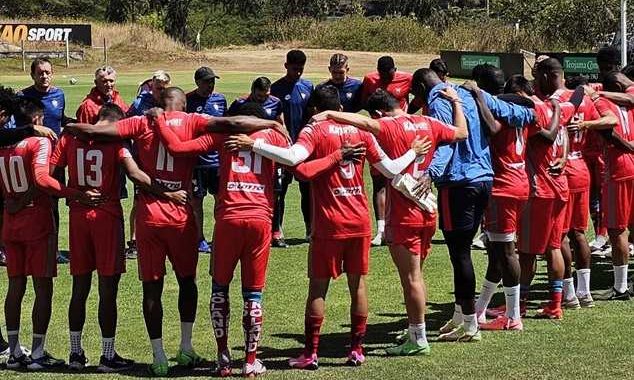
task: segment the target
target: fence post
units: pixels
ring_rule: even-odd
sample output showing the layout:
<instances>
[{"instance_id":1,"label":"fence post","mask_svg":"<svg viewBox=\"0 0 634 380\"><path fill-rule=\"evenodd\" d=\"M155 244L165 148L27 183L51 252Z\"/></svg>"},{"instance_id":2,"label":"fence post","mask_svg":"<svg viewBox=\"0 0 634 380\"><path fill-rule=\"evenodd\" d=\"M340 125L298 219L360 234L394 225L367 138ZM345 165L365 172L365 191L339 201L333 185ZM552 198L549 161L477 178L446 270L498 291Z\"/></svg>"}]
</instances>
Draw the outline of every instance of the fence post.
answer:
<instances>
[{"instance_id":1,"label":"fence post","mask_svg":"<svg viewBox=\"0 0 634 380\"><path fill-rule=\"evenodd\" d=\"M69 42L68 37L66 37L65 42L66 60L66 68L69 68L70 63L69 48Z\"/></svg>"},{"instance_id":2,"label":"fence post","mask_svg":"<svg viewBox=\"0 0 634 380\"><path fill-rule=\"evenodd\" d=\"M21 50L22 62L22 66L23 72L26 72L26 57L25 48L25 44L24 40L21 40Z\"/></svg>"},{"instance_id":3,"label":"fence post","mask_svg":"<svg viewBox=\"0 0 634 380\"><path fill-rule=\"evenodd\" d=\"M107 46L107 42L105 36L103 39L103 43L104 59L104 63L106 67L108 64L108 59Z\"/></svg>"}]
</instances>

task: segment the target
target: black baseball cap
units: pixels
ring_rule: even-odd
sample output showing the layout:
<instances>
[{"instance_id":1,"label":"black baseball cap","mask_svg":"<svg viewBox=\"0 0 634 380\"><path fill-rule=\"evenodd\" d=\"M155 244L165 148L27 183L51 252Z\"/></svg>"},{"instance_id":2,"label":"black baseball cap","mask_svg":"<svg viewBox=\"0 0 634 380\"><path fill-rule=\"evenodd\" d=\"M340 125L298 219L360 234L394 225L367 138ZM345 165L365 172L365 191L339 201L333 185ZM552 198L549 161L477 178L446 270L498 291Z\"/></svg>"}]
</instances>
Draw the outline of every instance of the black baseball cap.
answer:
<instances>
[{"instance_id":1,"label":"black baseball cap","mask_svg":"<svg viewBox=\"0 0 634 380\"><path fill-rule=\"evenodd\" d=\"M391 56L383 56L378 59L377 66L377 70L380 72L388 72L396 68L394 60Z\"/></svg>"},{"instance_id":2,"label":"black baseball cap","mask_svg":"<svg viewBox=\"0 0 634 380\"><path fill-rule=\"evenodd\" d=\"M194 77L195 81L200 81L198 80L207 81L214 80L217 78L219 79L220 77L216 75L214 71L210 68L205 66L198 68L195 72Z\"/></svg>"}]
</instances>

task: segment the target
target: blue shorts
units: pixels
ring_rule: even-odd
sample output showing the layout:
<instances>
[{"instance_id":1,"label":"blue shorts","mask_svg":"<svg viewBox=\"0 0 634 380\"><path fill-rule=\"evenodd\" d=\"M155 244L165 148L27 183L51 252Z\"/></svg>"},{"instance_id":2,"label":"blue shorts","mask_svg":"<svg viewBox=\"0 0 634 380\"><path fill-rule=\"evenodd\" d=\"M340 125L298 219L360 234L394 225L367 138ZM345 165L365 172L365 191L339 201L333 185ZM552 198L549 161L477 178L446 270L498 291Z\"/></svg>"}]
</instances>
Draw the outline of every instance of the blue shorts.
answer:
<instances>
[{"instance_id":1,"label":"blue shorts","mask_svg":"<svg viewBox=\"0 0 634 380\"><path fill-rule=\"evenodd\" d=\"M208 194L214 195L218 193L219 183L219 173L218 168L200 167L202 168L195 168L193 174L193 195L198 198L204 198Z\"/></svg>"},{"instance_id":2,"label":"blue shorts","mask_svg":"<svg viewBox=\"0 0 634 380\"><path fill-rule=\"evenodd\" d=\"M492 182L487 181L451 187L441 187L438 191L438 210L440 218L440 229L445 232L452 231L462 231L477 230L480 225L491 194Z\"/></svg>"}]
</instances>

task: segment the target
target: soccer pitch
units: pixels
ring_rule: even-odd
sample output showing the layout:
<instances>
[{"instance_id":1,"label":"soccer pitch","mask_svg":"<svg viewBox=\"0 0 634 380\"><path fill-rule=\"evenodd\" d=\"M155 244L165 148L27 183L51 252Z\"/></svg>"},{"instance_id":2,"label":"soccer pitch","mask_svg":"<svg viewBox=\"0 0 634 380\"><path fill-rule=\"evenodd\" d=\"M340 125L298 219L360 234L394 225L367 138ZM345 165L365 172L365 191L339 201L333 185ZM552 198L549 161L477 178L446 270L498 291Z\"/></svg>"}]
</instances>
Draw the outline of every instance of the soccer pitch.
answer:
<instances>
[{"instance_id":1,"label":"soccer pitch","mask_svg":"<svg viewBox=\"0 0 634 380\"><path fill-rule=\"evenodd\" d=\"M265 377L285 379L317 379L456 378L503 379L589 378L593 376L608 378L632 378L634 353L634 302L598 302L594 309L566 311L563 321L525 319L523 332L484 332L480 343L435 343L439 328L453 312L453 278L449 258L440 233L436 235L432 254L424 265L428 294L427 328L432 348L432 356L387 358L382 350L393 343L395 334L407 325L399 280L386 247L372 248L370 274L368 280L370 308L366 341L367 362L359 368L344 367L349 331L347 284L343 278L332 283L329 293L320 349L320 369L315 372L289 370L286 359L299 353L303 343L304 307L308 281L306 275L308 245L303 242L304 231L297 187L294 183L288 194L284 229L290 248L272 250L264 299L264 327L259 356L269 370ZM141 284L138 279L136 261L127 261L128 268L120 284L117 350L122 356L134 358L138 363L132 371L117 375L96 374L94 366L79 374L67 371L39 373L35 376L46 378L117 378L146 376L145 364L151 362L151 349L143 321L141 305ZM67 360L69 348L67 318L71 281L67 265L60 265L55 287L52 318L47 339L47 349L52 355ZM204 357L215 361L215 346L208 308L211 286L208 255L200 255L198 274L199 300L197 320L194 331L194 347ZM164 295L164 340L167 353L175 356L180 337L177 303L177 283L169 268ZM230 289L232 304L230 335L230 346L237 365L243 357L242 306L238 274ZM58 73L54 82L66 92L66 114L71 116L92 85L92 73L72 73L79 82L71 87L68 82L70 75ZM99 360L100 336L97 320L96 282L93 280L93 292L89 298L87 320L84 332L84 348L92 366ZM230 102L237 96L247 93L256 73L221 72L216 90L225 94ZM138 72L119 74L118 89L128 103L134 98L138 84L151 74ZM612 279L612 264L606 260L592 263L592 290L610 288ZM544 265L541 261L531 294L530 317L541 300L548 298ZM22 314L21 343L30 345L30 314L34 292L28 289ZM1 75L0 84L22 89L31 83L28 75L14 76ZM173 83L187 91L194 87L192 72L173 72ZM67 208L60 203L61 224L60 249L68 248ZM211 375L209 368L190 370L174 369L171 374L178 377L206 377ZM473 252L478 282L483 279L487 257L480 251ZM212 199L207 196L205 206L205 235L211 240L212 219ZM6 291L6 272L0 269L0 293L3 299ZM3 377L35 377L28 373L3 371ZM493 300L494 306L504 301L501 292ZM124 209L129 210L131 200L124 200ZM307 74L308 78L318 80L323 77ZM282 74L268 74L273 81Z\"/></svg>"}]
</instances>

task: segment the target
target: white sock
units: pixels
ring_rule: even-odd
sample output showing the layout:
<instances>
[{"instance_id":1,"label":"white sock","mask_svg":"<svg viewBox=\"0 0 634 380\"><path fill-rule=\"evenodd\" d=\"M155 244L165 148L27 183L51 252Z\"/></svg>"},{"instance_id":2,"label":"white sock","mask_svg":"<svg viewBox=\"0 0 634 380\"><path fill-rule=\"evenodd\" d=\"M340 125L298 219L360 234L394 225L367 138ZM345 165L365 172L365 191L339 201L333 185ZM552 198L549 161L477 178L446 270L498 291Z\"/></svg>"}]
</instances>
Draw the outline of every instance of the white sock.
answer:
<instances>
[{"instance_id":1,"label":"white sock","mask_svg":"<svg viewBox=\"0 0 634 380\"><path fill-rule=\"evenodd\" d=\"M34 359L38 359L43 357L44 355L44 347L46 334L33 334L32 352L31 357Z\"/></svg>"},{"instance_id":2,"label":"white sock","mask_svg":"<svg viewBox=\"0 0 634 380\"><path fill-rule=\"evenodd\" d=\"M159 363L163 363L168 361L168 359L164 351L162 338L157 338L159 339L155 339L151 340L151 343L153 352L154 362L155 364Z\"/></svg>"},{"instance_id":3,"label":"white sock","mask_svg":"<svg viewBox=\"0 0 634 380\"><path fill-rule=\"evenodd\" d=\"M114 357L115 353L115 339L114 337L110 338L106 338L102 337L102 354L106 359L110 360Z\"/></svg>"},{"instance_id":4,"label":"white sock","mask_svg":"<svg viewBox=\"0 0 634 380\"><path fill-rule=\"evenodd\" d=\"M613 266L614 270L614 289L621 293L625 292L628 288L627 286L627 282L628 264L620 266Z\"/></svg>"},{"instance_id":5,"label":"white sock","mask_svg":"<svg viewBox=\"0 0 634 380\"><path fill-rule=\"evenodd\" d=\"M377 232L383 234L385 230L385 220L377 220Z\"/></svg>"},{"instance_id":6,"label":"white sock","mask_svg":"<svg viewBox=\"0 0 634 380\"><path fill-rule=\"evenodd\" d=\"M467 334L475 334L478 330L478 324L477 319L475 314L470 314L472 315L465 315L463 316L464 320L464 329Z\"/></svg>"},{"instance_id":7,"label":"white sock","mask_svg":"<svg viewBox=\"0 0 634 380\"><path fill-rule=\"evenodd\" d=\"M193 351L192 340L193 322L181 322L181 338L180 349L184 351Z\"/></svg>"},{"instance_id":8,"label":"white sock","mask_svg":"<svg viewBox=\"0 0 634 380\"><path fill-rule=\"evenodd\" d=\"M575 297L574 281L573 277L569 277L571 278L564 278L563 281L563 300L566 301L572 301Z\"/></svg>"},{"instance_id":9,"label":"white sock","mask_svg":"<svg viewBox=\"0 0 634 380\"><path fill-rule=\"evenodd\" d=\"M490 281L485 278L482 287L480 294L475 304L475 311L477 316L481 316L486 310L492 298L496 291L498 284Z\"/></svg>"},{"instance_id":10,"label":"white sock","mask_svg":"<svg viewBox=\"0 0 634 380\"><path fill-rule=\"evenodd\" d=\"M410 341L415 343L420 346L424 346L428 344L426 334L426 326L424 322L420 324L409 324L408 330L409 336Z\"/></svg>"},{"instance_id":11,"label":"white sock","mask_svg":"<svg viewBox=\"0 0 634 380\"><path fill-rule=\"evenodd\" d=\"M580 269L576 271L577 281L577 296L580 297L590 294L590 279L591 269Z\"/></svg>"},{"instance_id":12,"label":"white sock","mask_svg":"<svg viewBox=\"0 0 634 380\"><path fill-rule=\"evenodd\" d=\"M521 286L517 285L512 287L504 287L506 309L505 316L513 320L517 320L521 318L520 311L520 287Z\"/></svg>"},{"instance_id":13,"label":"white sock","mask_svg":"<svg viewBox=\"0 0 634 380\"><path fill-rule=\"evenodd\" d=\"M11 331L7 331L7 339L9 344L9 348L12 350L11 354L13 354L15 358L20 357L24 354L22 350L21 345L19 341L19 330L13 330Z\"/></svg>"},{"instance_id":14,"label":"white sock","mask_svg":"<svg viewBox=\"0 0 634 380\"><path fill-rule=\"evenodd\" d=\"M452 320L455 325L461 325L463 322L463 317L461 305L455 304L454 312L452 318Z\"/></svg>"},{"instance_id":15,"label":"white sock","mask_svg":"<svg viewBox=\"0 0 634 380\"><path fill-rule=\"evenodd\" d=\"M72 353L81 354L83 351L81 342L82 336L82 331L70 331L70 344L71 346L70 351L72 355Z\"/></svg>"}]
</instances>

